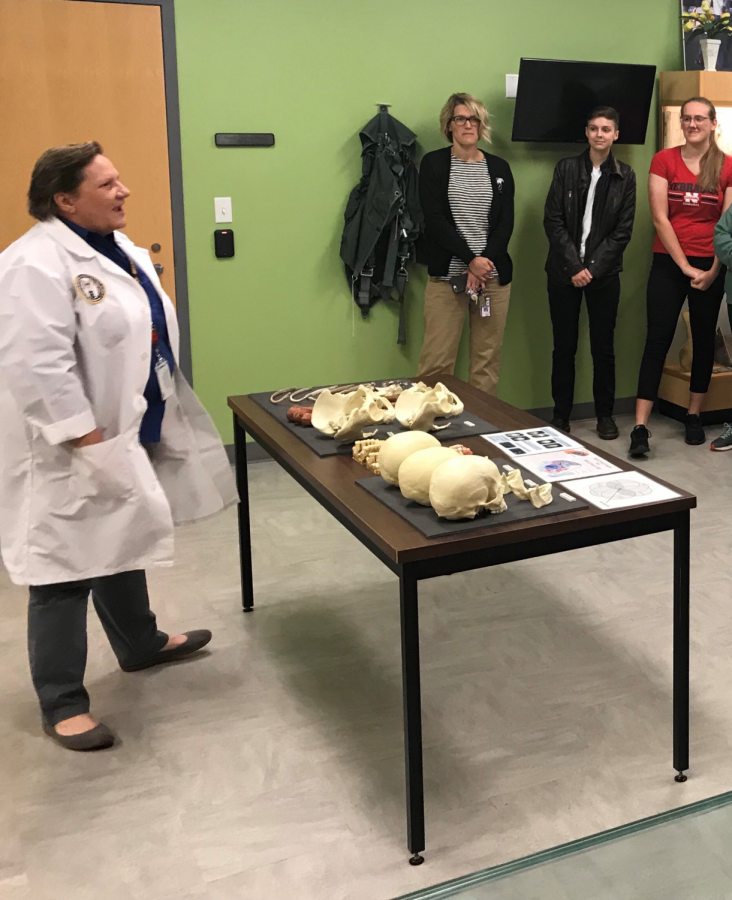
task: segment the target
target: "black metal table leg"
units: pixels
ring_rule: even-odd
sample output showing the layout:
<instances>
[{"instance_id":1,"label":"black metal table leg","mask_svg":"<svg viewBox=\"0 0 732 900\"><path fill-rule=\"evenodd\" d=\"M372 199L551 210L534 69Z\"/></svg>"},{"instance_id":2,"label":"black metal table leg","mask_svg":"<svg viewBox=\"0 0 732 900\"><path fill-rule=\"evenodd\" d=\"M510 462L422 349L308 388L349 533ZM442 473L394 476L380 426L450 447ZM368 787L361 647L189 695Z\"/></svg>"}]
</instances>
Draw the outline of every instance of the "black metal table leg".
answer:
<instances>
[{"instance_id":1,"label":"black metal table leg","mask_svg":"<svg viewBox=\"0 0 732 900\"><path fill-rule=\"evenodd\" d=\"M239 496L238 519L242 602L244 612L251 612L254 605L249 503L246 440L246 433L235 413L234 418L234 437L236 482Z\"/></svg>"},{"instance_id":2,"label":"black metal table leg","mask_svg":"<svg viewBox=\"0 0 732 900\"><path fill-rule=\"evenodd\" d=\"M678 514L678 522L674 529L674 623L673 646L673 766L677 773L675 780L683 783L688 779L684 773L689 767L689 634L690 612L690 515L688 511Z\"/></svg>"},{"instance_id":3,"label":"black metal table leg","mask_svg":"<svg viewBox=\"0 0 732 900\"><path fill-rule=\"evenodd\" d=\"M411 865L419 865L425 861L421 853L425 848L424 797L423 774L421 704L418 607L418 582L403 566L400 576L400 605L403 695L408 848L412 855L409 861Z\"/></svg>"}]
</instances>

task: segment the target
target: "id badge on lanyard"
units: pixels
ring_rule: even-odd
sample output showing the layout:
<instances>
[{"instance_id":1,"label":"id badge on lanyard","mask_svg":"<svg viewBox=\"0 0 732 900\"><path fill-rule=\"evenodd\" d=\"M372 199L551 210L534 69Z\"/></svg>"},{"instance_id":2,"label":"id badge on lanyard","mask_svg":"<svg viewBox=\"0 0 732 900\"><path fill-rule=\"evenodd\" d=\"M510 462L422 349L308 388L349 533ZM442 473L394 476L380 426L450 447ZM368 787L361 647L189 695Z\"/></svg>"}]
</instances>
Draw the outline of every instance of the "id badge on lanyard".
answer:
<instances>
[{"instance_id":1,"label":"id badge on lanyard","mask_svg":"<svg viewBox=\"0 0 732 900\"><path fill-rule=\"evenodd\" d=\"M155 364L155 370L160 390L162 400L165 401L171 397L175 391L174 383L171 371L167 362L157 350L157 358Z\"/></svg>"}]
</instances>

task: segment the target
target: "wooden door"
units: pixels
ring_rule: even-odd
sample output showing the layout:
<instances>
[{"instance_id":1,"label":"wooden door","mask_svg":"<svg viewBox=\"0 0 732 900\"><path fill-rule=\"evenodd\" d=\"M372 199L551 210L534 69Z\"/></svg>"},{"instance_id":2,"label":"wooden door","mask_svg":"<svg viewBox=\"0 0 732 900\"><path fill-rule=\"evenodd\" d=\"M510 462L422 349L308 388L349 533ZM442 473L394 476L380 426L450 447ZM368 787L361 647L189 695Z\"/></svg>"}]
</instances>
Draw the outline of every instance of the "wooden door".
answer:
<instances>
[{"instance_id":1,"label":"wooden door","mask_svg":"<svg viewBox=\"0 0 732 900\"><path fill-rule=\"evenodd\" d=\"M128 224L125 232L138 245L149 248L158 243L161 250L151 253L152 261L165 267L161 278L166 292L174 298L174 266L161 20L159 6L65 0L0 0L0 120L3 129L0 144L0 252L35 222L27 213L26 195L33 164L46 148L97 139L132 193L126 204Z\"/></svg>"}]
</instances>

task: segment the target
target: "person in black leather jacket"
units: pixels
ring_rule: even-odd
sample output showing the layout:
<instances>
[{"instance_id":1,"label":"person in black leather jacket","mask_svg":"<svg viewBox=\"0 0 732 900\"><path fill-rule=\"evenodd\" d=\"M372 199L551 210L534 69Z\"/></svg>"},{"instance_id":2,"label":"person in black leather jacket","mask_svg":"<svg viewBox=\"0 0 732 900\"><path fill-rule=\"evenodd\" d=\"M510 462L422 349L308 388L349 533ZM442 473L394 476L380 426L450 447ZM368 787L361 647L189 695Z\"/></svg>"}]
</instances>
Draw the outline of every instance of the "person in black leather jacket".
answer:
<instances>
[{"instance_id":1,"label":"person in black leather jacket","mask_svg":"<svg viewBox=\"0 0 732 900\"><path fill-rule=\"evenodd\" d=\"M615 385L614 331L619 301L623 253L631 237L636 205L636 181L633 169L613 156L611 146L619 137L618 113L610 107L600 107L588 115L586 131L589 146L580 156L563 159L557 163L545 207L544 226L549 242L549 252L545 267L548 278L548 294L554 341L552 373L552 393L554 401L553 425L568 433L574 394L575 361L578 339L580 310L583 294L587 305L594 374L593 387L598 435L606 440L618 438L618 430L613 417Z\"/></svg>"}]
</instances>

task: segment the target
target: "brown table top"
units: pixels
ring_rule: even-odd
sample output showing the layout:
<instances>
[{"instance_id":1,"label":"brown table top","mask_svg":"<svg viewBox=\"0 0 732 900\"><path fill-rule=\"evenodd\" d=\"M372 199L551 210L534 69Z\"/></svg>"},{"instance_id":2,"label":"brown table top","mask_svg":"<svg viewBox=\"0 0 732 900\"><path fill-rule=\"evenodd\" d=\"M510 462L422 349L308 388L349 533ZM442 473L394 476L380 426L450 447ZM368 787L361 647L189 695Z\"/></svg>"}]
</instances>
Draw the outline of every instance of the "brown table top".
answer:
<instances>
[{"instance_id":1,"label":"brown table top","mask_svg":"<svg viewBox=\"0 0 732 900\"><path fill-rule=\"evenodd\" d=\"M696 496L658 479L654 479L680 494L679 498L616 510L601 510L595 507L506 524L494 523L467 533L428 539L419 531L355 483L369 473L348 455L320 458L303 442L247 395L228 397L228 404L239 419L247 432L277 460L294 471L316 497L334 506L355 529L376 545L394 562L400 564L511 544L607 525L612 525L690 510L696 506ZM545 422L528 413L490 396L451 375L422 379L432 385L440 380L460 397L468 411L480 416L505 431L546 426ZM478 454L495 458L502 455L499 449L478 436L459 440ZM627 473L639 471L626 460L613 456L594 446L583 444Z\"/></svg>"}]
</instances>

